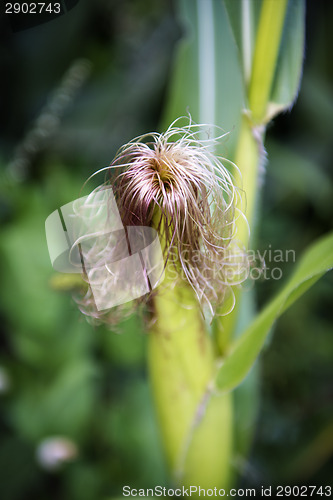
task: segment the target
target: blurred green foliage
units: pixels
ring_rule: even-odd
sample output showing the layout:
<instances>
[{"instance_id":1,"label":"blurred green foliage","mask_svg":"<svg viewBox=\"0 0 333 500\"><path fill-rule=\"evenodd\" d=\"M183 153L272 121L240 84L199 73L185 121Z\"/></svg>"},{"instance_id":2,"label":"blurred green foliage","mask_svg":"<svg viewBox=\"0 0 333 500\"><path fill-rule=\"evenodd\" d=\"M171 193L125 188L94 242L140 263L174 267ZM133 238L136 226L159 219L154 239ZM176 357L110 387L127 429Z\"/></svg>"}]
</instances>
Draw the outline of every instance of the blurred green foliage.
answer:
<instances>
[{"instance_id":1,"label":"blurred green foliage","mask_svg":"<svg viewBox=\"0 0 333 500\"><path fill-rule=\"evenodd\" d=\"M179 25L169 1L140 0L81 2L62 18L14 35L3 25L0 61L3 78L1 83L0 220L0 306L1 328L0 375L0 498L4 500L39 499L103 500L120 494L122 486L143 487L168 484L145 369L145 338L143 320L139 314L127 320L113 332L103 327L92 327L79 312L70 292L56 290L52 284L54 273L49 261L44 232L44 220L54 209L79 197L84 180L95 170L109 163L119 146L136 135L155 129L161 117L175 45L184 28ZM268 350L262 356L262 396L256 435L249 460L237 463L242 486L257 486L263 484L330 484L333 444L332 417L332 290L333 278L331 273L279 320ZM309 243L332 228L332 194L333 64L331 59L333 8L329 2L309 3L307 15L307 41L303 83L299 98L292 113L277 118L269 131L266 144L269 160L266 168L258 248L295 249L297 257ZM44 469L35 457L40 442L51 436L66 436L78 447L78 458L54 471ZM63 97L63 109L51 128L48 121L38 122L40 116L52 117L52 100L60 87ZM270 280L255 284L260 305L277 290L279 283ZM76 64L87 71L64 82L64 75ZM29 134L35 130L35 150L29 150ZM284 277L291 271L292 262L283 263Z\"/></svg>"}]
</instances>

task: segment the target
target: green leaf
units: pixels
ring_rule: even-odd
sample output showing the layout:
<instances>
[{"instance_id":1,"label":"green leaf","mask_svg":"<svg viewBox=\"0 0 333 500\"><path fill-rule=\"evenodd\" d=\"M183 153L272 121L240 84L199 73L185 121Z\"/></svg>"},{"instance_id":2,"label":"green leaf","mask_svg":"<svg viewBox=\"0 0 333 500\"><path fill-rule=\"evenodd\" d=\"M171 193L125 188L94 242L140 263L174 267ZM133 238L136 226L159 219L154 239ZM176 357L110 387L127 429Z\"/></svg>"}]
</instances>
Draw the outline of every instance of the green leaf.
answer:
<instances>
[{"instance_id":1,"label":"green leaf","mask_svg":"<svg viewBox=\"0 0 333 500\"><path fill-rule=\"evenodd\" d=\"M331 233L315 243L307 250L291 278L276 297L270 302L254 320L235 343L218 372L216 380L216 386L221 390L226 392L232 390L240 384L252 367L262 348L266 338L275 320L290 306L327 271L333 267L333 233Z\"/></svg>"},{"instance_id":2,"label":"green leaf","mask_svg":"<svg viewBox=\"0 0 333 500\"><path fill-rule=\"evenodd\" d=\"M286 15L283 21L283 30L280 45L278 49L278 56L276 68L272 67L274 72L272 86L269 94L265 122L269 121L274 116L283 110L291 107L297 96L301 78L304 47L305 25L305 0L289 0ZM227 12L229 21L241 62L245 84L248 85L252 74L254 52L260 16L263 4L262 0L223 0ZM263 52L261 68L257 76L261 79L270 58L267 58L267 53ZM272 40L268 39L265 42L261 41L262 48L265 52Z\"/></svg>"},{"instance_id":3,"label":"green leaf","mask_svg":"<svg viewBox=\"0 0 333 500\"><path fill-rule=\"evenodd\" d=\"M258 27L260 12L262 4L262 0L254 0L250 1L246 0L224 0L224 4L227 12L229 21L232 31L238 50L243 70L244 78L245 82L248 83L251 75L253 55L257 28Z\"/></svg>"},{"instance_id":4,"label":"green leaf","mask_svg":"<svg viewBox=\"0 0 333 500\"><path fill-rule=\"evenodd\" d=\"M223 151L217 152L229 158L233 156L240 125L241 109L245 98L244 93L242 71L237 52L237 48L224 3L219 1L211 0L182 0L179 4L179 19L185 33L177 48L169 90L168 97L161 125L163 131L174 120L189 113L196 123L214 124L222 128L224 132L229 132Z\"/></svg>"},{"instance_id":5,"label":"green leaf","mask_svg":"<svg viewBox=\"0 0 333 500\"><path fill-rule=\"evenodd\" d=\"M305 0L294 0L288 2L287 12L285 20L278 60L272 88L268 106L268 111L269 119L282 110L290 108L297 97L301 78L304 49L305 25Z\"/></svg>"}]
</instances>

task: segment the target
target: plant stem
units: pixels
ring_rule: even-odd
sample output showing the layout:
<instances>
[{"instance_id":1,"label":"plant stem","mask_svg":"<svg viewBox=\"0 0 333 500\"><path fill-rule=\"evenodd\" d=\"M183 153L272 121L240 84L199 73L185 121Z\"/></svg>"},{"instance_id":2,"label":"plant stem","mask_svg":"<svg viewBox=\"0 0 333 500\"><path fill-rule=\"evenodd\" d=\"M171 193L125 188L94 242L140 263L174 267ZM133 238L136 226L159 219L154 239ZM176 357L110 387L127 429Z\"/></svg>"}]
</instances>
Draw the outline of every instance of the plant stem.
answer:
<instances>
[{"instance_id":1,"label":"plant stem","mask_svg":"<svg viewBox=\"0 0 333 500\"><path fill-rule=\"evenodd\" d=\"M282 34L288 0L264 0L262 5L255 47L252 72L249 90L249 108L251 112L254 123L258 124L262 124L265 120L266 111L276 67L277 60Z\"/></svg>"},{"instance_id":2,"label":"plant stem","mask_svg":"<svg viewBox=\"0 0 333 500\"><path fill-rule=\"evenodd\" d=\"M260 162L264 155L264 150L262 140L262 135L259 129L255 130L251 128L251 123L247 115L243 114L238 144L236 152L235 162L239 169L235 174L235 179L236 185L241 187L244 191L246 195L243 200L244 206L239 208L246 212L247 221L242 217L237 218L237 239L240 245L246 250L249 242L249 229L248 222L252 228L257 200L256 195L258 191L258 171ZM238 289L234 290L236 300L234 310L226 316L218 317L215 322L214 327L215 335L219 350L222 355L226 353L231 339L235 332L238 316L241 306L241 291Z\"/></svg>"},{"instance_id":3,"label":"plant stem","mask_svg":"<svg viewBox=\"0 0 333 500\"><path fill-rule=\"evenodd\" d=\"M187 282L179 280L177 267L169 262L166 267L164 280L154 299L154 323L149 334L148 347L148 362L150 378L161 435L169 467L175 482L184 485L198 484L202 487L226 486L229 477L232 433L232 409L230 397L218 397L212 394L211 385L215 375L215 363L212 339L208 333L200 311L195 293ZM163 246L163 230L161 230L160 241Z\"/></svg>"},{"instance_id":4,"label":"plant stem","mask_svg":"<svg viewBox=\"0 0 333 500\"><path fill-rule=\"evenodd\" d=\"M270 93L275 72L288 0L264 0L262 5L255 47L252 72L250 82L248 100L249 109L243 115L235 158L235 162L240 172L235 172L235 183L245 191L245 207L241 207L245 212L248 226L243 218L237 218L237 239L244 248L248 248L249 238L248 225L253 232L255 214L257 202L257 196L259 192L258 177L260 166L264 159L265 152L263 144L265 129L266 112L269 101ZM236 305L234 309L228 316L218 319L214 327L214 331L217 345L221 354L225 354L232 338L235 334L241 308L241 290L235 290L236 300Z\"/></svg>"},{"instance_id":5,"label":"plant stem","mask_svg":"<svg viewBox=\"0 0 333 500\"><path fill-rule=\"evenodd\" d=\"M187 439L196 412L202 398L213 375L213 355L211 343L204 326L193 291L188 285L183 284L173 287L172 274L174 270L167 267L164 282L154 300L154 309L155 321L149 336L148 359L151 382L162 436L169 466L176 477L181 475L181 463L187 443Z\"/></svg>"}]
</instances>

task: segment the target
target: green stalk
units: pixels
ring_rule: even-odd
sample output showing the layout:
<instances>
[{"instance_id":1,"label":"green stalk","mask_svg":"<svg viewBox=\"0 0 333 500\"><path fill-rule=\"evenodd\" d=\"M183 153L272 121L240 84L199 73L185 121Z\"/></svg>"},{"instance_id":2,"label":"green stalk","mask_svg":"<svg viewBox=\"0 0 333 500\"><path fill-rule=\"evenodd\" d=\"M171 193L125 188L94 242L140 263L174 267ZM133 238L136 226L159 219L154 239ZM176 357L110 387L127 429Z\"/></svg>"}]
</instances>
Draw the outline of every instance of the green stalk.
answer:
<instances>
[{"instance_id":1,"label":"green stalk","mask_svg":"<svg viewBox=\"0 0 333 500\"><path fill-rule=\"evenodd\" d=\"M190 286L183 281L173 287L178 270L168 264L165 279L154 299L154 312L155 320L149 336L148 361L152 388L165 451L173 479L184 485L199 485L203 488L228 487L231 479L230 459L232 450L233 420L232 394L218 395L213 393L212 382L215 372L214 347L201 316L195 295ZM280 45L287 0L264 0L260 18L248 95L249 109L243 116L235 160L241 175L236 174L236 183L246 191L246 214L248 222L252 227L257 200L258 184L258 168L264 151L263 144L264 123ZM240 308L238 300L234 311L215 325L215 336L220 353L225 353L235 330ZM248 241L248 228L246 223L239 217L237 238L247 249Z\"/></svg>"},{"instance_id":2,"label":"green stalk","mask_svg":"<svg viewBox=\"0 0 333 500\"><path fill-rule=\"evenodd\" d=\"M259 124L264 123L268 104L278 56L288 0L264 0L262 5L255 47L252 72L249 90L249 108L251 112L254 123Z\"/></svg>"},{"instance_id":3,"label":"green stalk","mask_svg":"<svg viewBox=\"0 0 333 500\"><path fill-rule=\"evenodd\" d=\"M239 169L240 174L236 172L236 185L241 186L246 193L245 206L240 208L246 211L246 217L250 227L253 227L253 221L257 201L258 183L258 169L260 161L264 153L262 138L262 134L257 130L255 135L248 116L244 114L242 120L238 144L235 158L235 162ZM241 308L241 294L239 288L234 291L236 298L236 302L235 307L231 313L226 316L218 317L215 322L214 327L214 331L219 350L222 355L226 353L231 339L234 334L239 313ZM249 231L249 227L246 221L241 216L237 221L237 239L244 248L248 249Z\"/></svg>"},{"instance_id":4,"label":"green stalk","mask_svg":"<svg viewBox=\"0 0 333 500\"><path fill-rule=\"evenodd\" d=\"M235 175L236 185L241 186L246 194L244 209L249 226L253 230L259 188L258 183L258 170L265 153L263 142L267 109L274 76L276 68L286 12L288 0L264 0L262 5L255 47L252 70L248 94L248 101L249 109L243 114L240 132L235 157L235 162L239 170ZM235 332L241 308L241 292L236 289L236 305L233 311L227 316L217 320L215 327L215 335L218 347L222 355L225 353ZM237 238L244 249L248 248L249 240L248 225L240 217L237 221Z\"/></svg>"},{"instance_id":5,"label":"green stalk","mask_svg":"<svg viewBox=\"0 0 333 500\"><path fill-rule=\"evenodd\" d=\"M172 264L167 264L164 281L154 299L154 311L155 321L150 331L148 347L148 364L156 411L168 464L173 479L176 483L184 485L198 484L202 487L226 486L228 477L231 449L232 409L229 397L217 397L212 395L211 384L215 374L215 364L212 340L208 334L198 306L197 299L190 285L183 281L174 286L178 271Z\"/></svg>"},{"instance_id":6,"label":"green stalk","mask_svg":"<svg viewBox=\"0 0 333 500\"><path fill-rule=\"evenodd\" d=\"M208 337L198 309L194 294L188 285L182 284L172 289L172 275L174 270L169 267L166 271L166 275L161 289L154 299L154 312L156 320L149 336L149 343L148 360L153 391L163 439L169 465L176 476L181 475L182 457L184 455L188 437L196 411L213 375L213 364L212 347Z\"/></svg>"}]
</instances>

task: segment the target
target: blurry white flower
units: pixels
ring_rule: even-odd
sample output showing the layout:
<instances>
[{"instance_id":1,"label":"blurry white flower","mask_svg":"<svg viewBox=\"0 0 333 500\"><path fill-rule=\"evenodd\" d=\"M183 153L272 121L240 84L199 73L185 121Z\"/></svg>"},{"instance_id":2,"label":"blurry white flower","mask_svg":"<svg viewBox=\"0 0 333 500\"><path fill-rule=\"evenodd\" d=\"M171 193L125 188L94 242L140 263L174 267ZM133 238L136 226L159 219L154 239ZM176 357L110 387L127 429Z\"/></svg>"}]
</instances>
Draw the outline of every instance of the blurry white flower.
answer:
<instances>
[{"instance_id":1,"label":"blurry white flower","mask_svg":"<svg viewBox=\"0 0 333 500\"><path fill-rule=\"evenodd\" d=\"M61 436L55 436L44 439L38 446L36 453L37 460L40 465L44 468L48 470L55 470L59 468L64 462L70 461L76 458L78 454L78 449L75 443L69 439Z\"/></svg>"}]
</instances>

